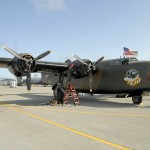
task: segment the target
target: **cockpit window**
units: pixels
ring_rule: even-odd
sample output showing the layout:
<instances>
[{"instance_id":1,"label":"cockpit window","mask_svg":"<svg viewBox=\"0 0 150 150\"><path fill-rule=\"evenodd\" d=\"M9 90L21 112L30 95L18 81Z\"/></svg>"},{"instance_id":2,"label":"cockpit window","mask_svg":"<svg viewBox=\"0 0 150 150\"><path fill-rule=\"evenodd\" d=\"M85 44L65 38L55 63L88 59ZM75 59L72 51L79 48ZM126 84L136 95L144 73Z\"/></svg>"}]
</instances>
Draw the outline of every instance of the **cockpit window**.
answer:
<instances>
[{"instance_id":1,"label":"cockpit window","mask_svg":"<svg viewBox=\"0 0 150 150\"><path fill-rule=\"evenodd\" d=\"M138 61L137 58L128 58L129 60L129 62L133 62Z\"/></svg>"},{"instance_id":2,"label":"cockpit window","mask_svg":"<svg viewBox=\"0 0 150 150\"><path fill-rule=\"evenodd\" d=\"M137 62L138 61L137 58L132 57L130 58L123 58L112 60L110 63L110 65L126 65L133 62Z\"/></svg>"}]
</instances>

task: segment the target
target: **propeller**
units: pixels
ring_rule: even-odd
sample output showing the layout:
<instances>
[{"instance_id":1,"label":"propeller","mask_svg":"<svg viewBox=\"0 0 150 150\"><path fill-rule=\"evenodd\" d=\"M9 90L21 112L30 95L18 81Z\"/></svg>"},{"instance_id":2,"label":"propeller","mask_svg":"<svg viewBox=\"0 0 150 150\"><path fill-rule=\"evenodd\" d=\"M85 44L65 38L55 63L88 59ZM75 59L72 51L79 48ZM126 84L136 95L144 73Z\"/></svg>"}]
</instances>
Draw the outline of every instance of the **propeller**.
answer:
<instances>
[{"instance_id":1,"label":"propeller","mask_svg":"<svg viewBox=\"0 0 150 150\"><path fill-rule=\"evenodd\" d=\"M34 59L36 61L41 59L47 56L51 51L52 50L49 50L41 54Z\"/></svg>"},{"instance_id":2,"label":"propeller","mask_svg":"<svg viewBox=\"0 0 150 150\"><path fill-rule=\"evenodd\" d=\"M2 47L11 54L16 57L22 60L27 61L23 58L13 50L8 47L5 45L2 46Z\"/></svg>"},{"instance_id":3,"label":"propeller","mask_svg":"<svg viewBox=\"0 0 150 150\"><path fill-rule=\"evenodd\" d=\"M27 72L27 77L26 81L27 89L29 92L31 89L31 72L30 68Z\"/></svg>"},{"instance_id":4,"label":"propeller","mask_svg":"<svg viewBox=\"0 0 150 150\"><path fill-rule=\"evenodd\" d=\"M92 92L92 73L90 73L90 80L89 84L90 92Z\"/></svg>"},{"instance_id":5,"label":"propeller","mask_svg":"<svg viewBox=\"0 0 150 150\"><path fill-rule=\"evenodd\" d=\"M105 57L101 57L101 58L97 60L94 64L95 65L96 65L101 62L104 58Z\"/></svg>"},{"instance_id":6,"label":"propeller","mask_svg":"<svg viewBox=\"0 0 150 150\"><path fill-rule=\"evenodd\" d=\"M81 59L81 58L74 54L71 55L82 63L86 65L88 64Z\"/></svg>"},{"instance_id":7,"label":"propeller","mask_svg":"<svg viewBox=\"0 0 150 150\"><path fill-rule=\"evenodd\" d=\"M99 58L95 63L90 62L92 63L87 63L87 62L81 59L81 58L74 54L72 54L74 58L75 58L81 62L83 64L87 65L88 66L90 79L89 84L90 92L92 92L92 77L93 69L96 68L96 65L101 62L104 58L104 57Z\"/></svg>"},{"instance_id":8,"label":"propeller","mask_svg":"<svg viewBox=\"0 0 150 150\"><path fill-rule=\"evenodd\" d=\"M5 45L3 45L3 48L11 54L16 57L24 61L26 66L27 76L26 82L27 86L27 90L30 91L31 89L31 68L34 62L43 58L48 55L51 51L49 50L41 54L35 58L31 59L26 59L22 57L17 53L16 52Z\"/></svg>"}]
</instances>

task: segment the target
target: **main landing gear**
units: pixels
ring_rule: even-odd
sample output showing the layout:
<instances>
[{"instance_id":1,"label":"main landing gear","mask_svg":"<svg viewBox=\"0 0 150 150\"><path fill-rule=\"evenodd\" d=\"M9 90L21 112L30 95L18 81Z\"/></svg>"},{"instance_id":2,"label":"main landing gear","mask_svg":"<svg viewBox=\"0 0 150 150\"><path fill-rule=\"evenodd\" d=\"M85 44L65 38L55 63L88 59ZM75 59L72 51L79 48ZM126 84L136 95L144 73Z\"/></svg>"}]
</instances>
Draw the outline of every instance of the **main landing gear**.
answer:
<instances>
[{"instance_id":1,"label":"main landing gear","mask_svg":"<svg viewBox=\"0 0 150 150\"><path fill-rule=\"evenodd\" d=\"M65 91L63 87L63 82L64 74L60 72L59 74L58 72L59 77L59 81L52 87L54 98L55 102L56 100L58 104L62 104L62 106L64 102L63 101Z\"/></svg>"},{"instance_id":2,"label":"main landing gear","mask_svg":"<svg viewBox=\"0 0 150 150\"><path fill-rule=\"evenodd\" d=\"M132 100L134 104L141 104L142 102L142 96L132 96Z\"/></svg>"},{"instance_id":3,"label":"main landing gear","mask_svg":"<svg viewBox=\"0 0 150 150\"><path fill-rule=\"evenodd\" d=\"M54 97L58 104L62 104L63 106L63 100L65 91L64 91L63 87L60 87L62 86L58 84L55 89L54 92Z\"/></svg>"}]
</instances>

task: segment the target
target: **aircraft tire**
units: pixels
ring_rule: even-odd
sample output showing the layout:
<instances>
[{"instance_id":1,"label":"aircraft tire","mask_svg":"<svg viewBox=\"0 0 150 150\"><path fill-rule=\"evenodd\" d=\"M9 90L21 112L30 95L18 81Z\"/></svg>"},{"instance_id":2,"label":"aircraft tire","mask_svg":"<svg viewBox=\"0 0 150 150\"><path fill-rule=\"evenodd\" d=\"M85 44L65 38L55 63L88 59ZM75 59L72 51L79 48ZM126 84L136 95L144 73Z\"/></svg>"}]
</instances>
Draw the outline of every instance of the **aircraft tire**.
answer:
<instances>
[{"instance_id":1,"label":"aircraft tire","mask_svg":"<svg viewBox=\"0 0 150 150\"><path fill-rule=\"evenodd\" d=\"M142 102L142 96L133 96L132 99L133 103L136 104L141 104Z\"/></svg>"}]
</instances>

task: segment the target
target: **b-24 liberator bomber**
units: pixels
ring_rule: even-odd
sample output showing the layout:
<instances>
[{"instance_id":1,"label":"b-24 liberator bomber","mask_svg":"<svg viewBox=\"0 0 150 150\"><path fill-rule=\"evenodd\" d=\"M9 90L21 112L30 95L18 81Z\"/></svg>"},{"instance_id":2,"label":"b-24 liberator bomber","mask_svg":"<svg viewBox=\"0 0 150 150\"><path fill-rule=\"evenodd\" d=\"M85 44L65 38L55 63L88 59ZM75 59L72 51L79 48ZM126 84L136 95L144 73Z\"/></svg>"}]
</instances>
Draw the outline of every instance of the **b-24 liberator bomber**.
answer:
<instances>
[{"instance_id":1,"label":"b-24 liberator bomber","mask_svg":"<svg viewBox=\"0 0 150 150\"><path fill-rule=\"evenodd\" d=\"M73 82L76 88L77 92L96 94L126 94L131 97L134 104L138 104L142 103L142 94L150 90L150 61L139 61L135 58L122 58L116 59L104 60L104 57L100 57L97 61L93 62L88 59L82 59L76 55L72 55L77 59L75 61L67 60L63 63L63 62L39 61L42 58L48 55L51 51L47 51L38 56L34 58L31 54L24 53L20 54L16 53L15 51L4 45L3 48L14 56L14 58L0 58L0 68L8 68L11 73L18 77L27 76L26 82L27 84L27 89L30 90L31 88L31 73L36 72L42 72L42 81L48 84L53 84L51 85L57 84L62 89L66 88L68 82ZM62 98L60 91L62 90L59 90L53 93L57 94L54 96L58 98L58 100Z\"/></svg>"}]
</instances>

